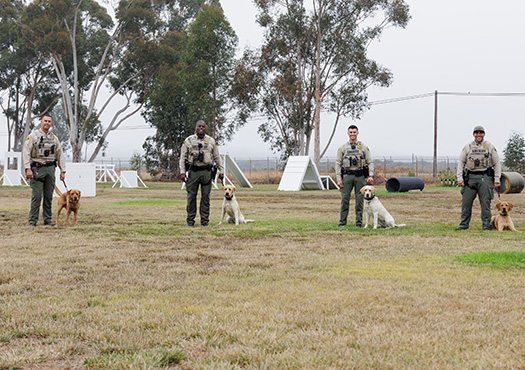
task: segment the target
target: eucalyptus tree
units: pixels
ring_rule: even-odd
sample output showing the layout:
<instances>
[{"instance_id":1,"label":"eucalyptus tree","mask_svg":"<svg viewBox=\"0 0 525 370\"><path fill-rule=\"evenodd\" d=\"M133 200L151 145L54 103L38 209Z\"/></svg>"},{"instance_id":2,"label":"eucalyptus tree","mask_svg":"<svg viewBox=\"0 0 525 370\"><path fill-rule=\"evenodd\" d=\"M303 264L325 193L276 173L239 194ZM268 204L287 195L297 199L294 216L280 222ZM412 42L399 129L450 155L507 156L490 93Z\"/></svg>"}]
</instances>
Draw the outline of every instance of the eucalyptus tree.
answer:
<instances>
[{"instance_id":1,"label":"eucalyptus tree","mask_svg":"<svg viewBox=\"0 0 525 370\"><path fill-rule=\"evenodd\" d=\"M255 109L266 116L266 122L259 127L264 139L289 154L309 154L310 140L314 133L314 159L318 163L330 145L341 117L359 118L367 107L367 88L374 85L388 87L392 80L392 73L367 56L370 43L377 41L387 27L405 27L409 19L408 5L402 0L311 0L307 5L305 0L254 0L259 10L258 22L265 30L263 45L254 57L245 58L242 69L251 69L258 74L262 84L248 96L252 105L257 99L261 102ZM320 142L321 110L335 114L335 120L331 125L332 132L323 150ZM251 81L244 81L241 76L237 81L240 86Z\"/></svg>"},{"instance_id":2,"label":"eucalyptus tree","mask_svg":"<svg viewBox=\"0 0 525 370\"><path fill-rule=\"evenodd\" d=\"M155 81L143 114L147 121L157 129L155 135L148 137L144 144L146 167L152 175L168 170L173 174L178 173L178 161L181 146L185 138L194 132L194 123L202 118L210 128L209 132L219 143L230 138L236 127L246 121L247 116L239 115L232 117L235 106L235 100L231 93L234 63L234 56L237 43L237 38L218 3L211 1L201 1L195 19L190 19L182 31L174 30L167 33L160 44L163 52L163 64Z\"/></svg>"},{"instance_id":3,"label":"eucalyptus tree","mask_svg":"<svg viewBox=\"0 0 525 370\"><path fill-rule=\"evenodd\" d=\"M21 150L21 142L29 133L33 119L33 114L37 116L47 112L56 102L58 95L57 87L51 77L53 72L51 62L35 53L21 35L18 22L24 9L24 2L17 0L0 0L0 90L2 94L0 105L6 120L8 133L7 142L7 150Z\"/></svg>"},{"instance_id":4,"label":"eucalyptus tree","mask_svg":"<svg viewBox=\"0 0 525 370\"><path fill-rule=\"evenodd\" d=\"M192 123L202 119L210 126L210 135L220 142L231 137L237 125L227 119L227 115L232 109L230 94L234 63L238 39L233 29L225 17L222 8L218 5L211 5L203 4L195 20L189 24L186 33L186 47L183 55L184 69L183 82L186 93L186 104L188 111L188 118Z\"/></svg>"},{"instance_id":5,"label":"eucalyptus tree","mask_svg":"<svg viewBox=\"0 0 525 370\"><path fill-rule=\"evenodd\" d=\"M160 6L154 0L120 0L115 11L115 20L108 14L107 10L94 0L37 0L26 6L20 25L23 34L36 52L47 57L52 63L60 88L70 134L73 161L77 162L81 160L81 152L89 130L105 111L109 111L111 117L89 161L93 161L100 150L109 132L115 130L125 120L141 109L157 67L156 48L156 35L162 27L159 21ZM109 85L111 89L110 94L105 95L101 92ZM122 96L121 103L115 103L116 96ZM116 110L114 104L121 104ZM84 105L87 109L83 114Z\"/></svg>"}]
</instances>

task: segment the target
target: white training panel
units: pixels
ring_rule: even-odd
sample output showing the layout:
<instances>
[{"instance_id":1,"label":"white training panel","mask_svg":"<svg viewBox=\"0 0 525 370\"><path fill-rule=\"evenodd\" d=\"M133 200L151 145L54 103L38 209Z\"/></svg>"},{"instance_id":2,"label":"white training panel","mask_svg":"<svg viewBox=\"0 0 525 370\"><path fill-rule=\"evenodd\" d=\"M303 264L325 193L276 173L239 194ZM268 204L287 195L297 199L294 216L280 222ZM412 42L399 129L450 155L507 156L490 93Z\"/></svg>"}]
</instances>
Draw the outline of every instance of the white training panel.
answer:
<instances>
[{"instance_id":1,"label":"white training panel","mask_svg":"<svg viewBox=\"0 0 525 370\"><path fill-rule=\"evenodd\" d=\"M96 197L96 168L94 163L66 163L66 169L65 182L69 190L73 189L77 189L81 191L81 197ZM56 171L56 179L55 183L62 193L66 191L64 184L60 179L60 170L57 166ZM55 192L55 196L57 196Z\"/></svg>"},{"instance_id":2,"label":"white training panel","mask_svg":"<svg viewBox=\"0 0 525 370\"><path fill-rule=\"evenodd\" d=\"M122 188L137 188L138 186L138 180L137 182L138 176L138 172L136 171L121 171L120 186Z\"/></svg>"}]
</instances>

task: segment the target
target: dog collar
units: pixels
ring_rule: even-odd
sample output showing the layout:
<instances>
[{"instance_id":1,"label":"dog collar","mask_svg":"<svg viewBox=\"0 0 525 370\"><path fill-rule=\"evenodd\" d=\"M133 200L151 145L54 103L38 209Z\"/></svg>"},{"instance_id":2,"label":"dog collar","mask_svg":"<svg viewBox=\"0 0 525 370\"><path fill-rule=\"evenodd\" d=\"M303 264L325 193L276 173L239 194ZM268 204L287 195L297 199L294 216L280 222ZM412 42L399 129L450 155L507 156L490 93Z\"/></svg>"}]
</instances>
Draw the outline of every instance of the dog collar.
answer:
<instances>
[{"instance_id":1,"label":"dog collar","mask_svg":"<svg viewBox=\"0 0 525 370\"><path fill-rule=\"evenodd\" d=\"M371 198L367 199L365 197L365 200L370 201L375 197L375 193Z\"/></svg>"},{"instance_id":2,"label":"dog collar","mask_svg":"<svg viewBox=\"0 0 525 370\"><path fill-rule=\"evenodd\" d=\"M233 197L234 196L230 197L225 196L225 199L229 201L231 201Z\"/></svg>"}]
</instances>

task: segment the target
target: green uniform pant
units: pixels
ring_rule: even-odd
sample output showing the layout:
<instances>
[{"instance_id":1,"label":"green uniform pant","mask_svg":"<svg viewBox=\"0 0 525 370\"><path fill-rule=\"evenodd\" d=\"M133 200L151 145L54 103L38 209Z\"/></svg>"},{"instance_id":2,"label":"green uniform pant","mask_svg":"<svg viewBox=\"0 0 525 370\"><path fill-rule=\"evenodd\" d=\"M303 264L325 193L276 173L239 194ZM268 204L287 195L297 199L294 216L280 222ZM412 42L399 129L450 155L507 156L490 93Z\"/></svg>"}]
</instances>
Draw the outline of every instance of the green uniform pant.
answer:
<instances>
[{"instance_id":1,"label":"green uniform pant","mask_svg":"<svg viewBox=\"0 0 525 370\"><path fill-rule=\"evenodd\" d=\"M364 176L347 175L343 175L343 188L340 189L341 195L340 218L339 224L346 225L349 211L349 203L351 194L353 188L355 192L355 214L356 226L362 226L363 200L363 196L360 191L361 188L366 185L366 181Z\"/></svg>"},{"instance_id":2,"label":"green uniform pant","mask_svg":"<svg viewBox=\"0 0 525 370\"><path fill-rule=\"evenodd\" d=\"M55 165L50 166L34 167L31 168L34 178L29 182L32 190L31 207L29 214L29 224L36 224L39 218L40 204L42 203L44 224L52 223L52 204L55 181Z\"/></svg>"},{"instance_id":3,"label":"green uniform pant","mask_svg":"<svg viewBox=\"0 0 525 370\"><path fill-rule=\"evenodd\" d=\"M493 199L493 191L494 187L492 178L486 174L476 174L470 173L468 183L461 189L462 199L461 221L459 227L462 228L468 228L471 219L473 202L478 194L481 208L481 217L483 229L491 229L491 199Z\"/></svg>"},{"instance_id":4,"label":"green uniform pant","mask_svg":"<svg viewBox=\"0 0 525 370\"><path fill-rule=\"evenodd\" d=\"M211 170L204 170L200 171L188 171L188 179L186 184L187 196L187 223L193 224L197 213L197 197L199 186L201 187L200 212L200 218L201 224L209 223L210 201L210 195L212 186L211 179Z\"/></svg>"}]
</instances>

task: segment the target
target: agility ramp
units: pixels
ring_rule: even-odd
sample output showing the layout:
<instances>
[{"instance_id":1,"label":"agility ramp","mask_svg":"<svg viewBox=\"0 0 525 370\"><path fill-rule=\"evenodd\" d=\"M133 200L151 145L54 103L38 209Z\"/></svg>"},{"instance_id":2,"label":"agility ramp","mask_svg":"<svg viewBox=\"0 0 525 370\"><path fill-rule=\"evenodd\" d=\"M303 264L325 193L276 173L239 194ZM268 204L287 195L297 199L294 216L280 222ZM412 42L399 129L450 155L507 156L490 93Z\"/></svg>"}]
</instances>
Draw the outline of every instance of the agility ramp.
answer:
<instances>
[{"instance_id":1,"label":"agility ramp","mask_svg":"<svg viewBox=\"0 0 525 370\"><path fill-rule=\"evenodd\" d=\"M325 188L323 184L317 168L309 156L289 156L283 175L279 184L278 190L281 191L317 190L324 190Z\"/></svg>"}]
</instances>

